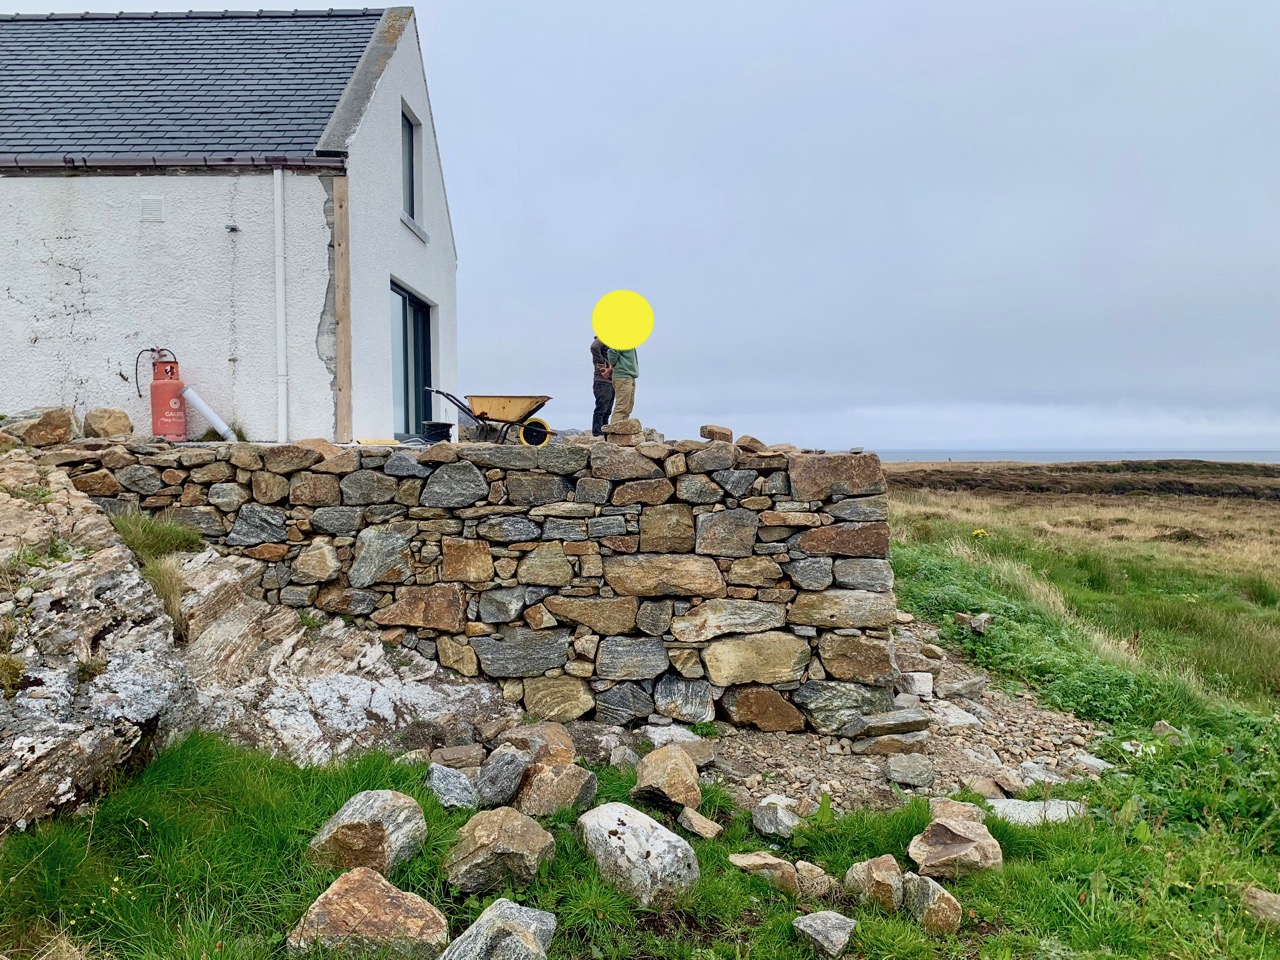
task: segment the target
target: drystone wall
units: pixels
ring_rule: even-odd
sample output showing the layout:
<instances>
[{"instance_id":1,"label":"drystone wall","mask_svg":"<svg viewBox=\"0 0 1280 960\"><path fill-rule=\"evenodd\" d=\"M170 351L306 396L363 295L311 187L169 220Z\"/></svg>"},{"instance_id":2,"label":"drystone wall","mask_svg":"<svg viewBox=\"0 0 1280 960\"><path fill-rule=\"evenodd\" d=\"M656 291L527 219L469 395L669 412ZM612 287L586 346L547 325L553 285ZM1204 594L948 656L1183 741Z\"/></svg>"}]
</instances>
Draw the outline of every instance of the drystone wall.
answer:
<instances>
[{"instance_id":1,"label":"drystone wall","mask_svg":"<svg viewBox=\"0 0 1280 960\"><path fill-rule=\"evenodd\" d=\"M253 557L264 565L254 596L269 602L319 610L379 626L385 637L466 675L500 680L506 698L545 720L584 717L623 724L657 714L692 723L719 717L768 730L812 730L855 737L899 737L912 731L881 729L873 720L893 708L895 670L890 627L895 617L884 477L875 454L806 452L719 440L660 442L614 433L612 442L559 443L538 449L510 445L441 443L427 448L336 447L321 441L275 446L228 444L174 446L126 439L85 439L43 450L41 460L68 472L74 484L111 512L133 504L194 526L219 551Z\"/></svg>"}]
</instances>

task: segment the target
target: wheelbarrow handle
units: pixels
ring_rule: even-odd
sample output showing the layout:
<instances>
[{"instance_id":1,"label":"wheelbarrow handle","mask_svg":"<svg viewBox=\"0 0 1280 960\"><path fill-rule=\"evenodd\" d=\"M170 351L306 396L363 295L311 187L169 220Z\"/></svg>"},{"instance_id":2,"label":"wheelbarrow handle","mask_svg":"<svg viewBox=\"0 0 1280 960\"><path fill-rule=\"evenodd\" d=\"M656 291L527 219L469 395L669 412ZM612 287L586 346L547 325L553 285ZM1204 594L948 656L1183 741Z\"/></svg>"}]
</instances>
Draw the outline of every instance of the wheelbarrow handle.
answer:
<instances>
[{"instance_id":1,"label":"wheelbarrow handle","mask_svg":"<svg viewBox=\"0 0 1280 960\"><path fill-rule=\"evenodd\" d=\"M424 388L429 392L440 395L445 398L461 411L473 416L472 411L469 404L465 403L455 396L446 391L429 387Z\"/></svg>"}]
</instances>

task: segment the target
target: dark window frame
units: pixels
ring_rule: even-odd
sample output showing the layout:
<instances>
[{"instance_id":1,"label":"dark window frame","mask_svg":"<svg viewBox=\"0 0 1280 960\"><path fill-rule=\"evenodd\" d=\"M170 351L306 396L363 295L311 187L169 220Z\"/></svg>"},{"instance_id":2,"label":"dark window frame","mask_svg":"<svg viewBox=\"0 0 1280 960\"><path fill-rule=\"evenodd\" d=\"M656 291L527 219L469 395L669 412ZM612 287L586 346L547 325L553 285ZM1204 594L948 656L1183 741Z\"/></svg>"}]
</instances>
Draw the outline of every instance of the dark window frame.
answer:
<instances>
[{"instance_id":1,"label":"dark window frame","mask_svg":"<svg viewBox=\"0 0 1280 960\"><path fill-rule=\"evenodd\" d=\"M393 281L391 288L392 294L401 298L401 334L399 342L403 355L403 372L401 386L403 393L399 412L400 425L407 428L406 432L394 431L396 440L422 435L422 422L432 420L432 405L425 388L432 386L433 376L432 349L432 327L434 306Z\"/></svg>"},{"instance_id":2,"label":"dark window frame","mask_svg":"<svg viewBox=\"0 0 1280 960\"><path fill-rule=\"evenodd\" d=\"M408 113L402 110L402 207L405 214L416 223L417 189L417 135L418 125Z\"/></svg>"}]
</instances>

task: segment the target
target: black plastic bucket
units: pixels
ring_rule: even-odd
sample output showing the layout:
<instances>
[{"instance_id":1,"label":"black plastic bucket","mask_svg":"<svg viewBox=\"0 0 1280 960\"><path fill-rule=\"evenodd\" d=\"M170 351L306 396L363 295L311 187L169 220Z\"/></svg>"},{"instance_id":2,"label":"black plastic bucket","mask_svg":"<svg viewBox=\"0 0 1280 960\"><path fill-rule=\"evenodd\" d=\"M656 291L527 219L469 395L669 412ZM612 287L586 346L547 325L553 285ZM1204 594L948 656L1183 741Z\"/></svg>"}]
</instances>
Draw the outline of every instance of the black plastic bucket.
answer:
<instances>
[{"instance_id":1,"label":"black plastic bucket","mask_svg":"<svg viewBox=\"0 0 1280 960\"><path fill-rule=\"evenodd\" d=\"M445 442L451 439L453 424L448 422L429 422L423 422L421 436L424 442L429 443Z\"/></svg>"}]
</instances>

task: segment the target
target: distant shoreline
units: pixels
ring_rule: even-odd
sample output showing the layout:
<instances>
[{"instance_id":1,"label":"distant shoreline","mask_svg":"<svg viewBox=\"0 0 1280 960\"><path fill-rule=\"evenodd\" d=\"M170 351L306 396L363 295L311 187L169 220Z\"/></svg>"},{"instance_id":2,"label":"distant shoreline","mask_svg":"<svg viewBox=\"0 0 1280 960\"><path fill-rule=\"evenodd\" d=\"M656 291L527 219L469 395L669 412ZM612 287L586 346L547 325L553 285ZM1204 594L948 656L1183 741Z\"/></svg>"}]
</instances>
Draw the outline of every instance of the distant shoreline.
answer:
<instances>
[{"instance_id":1,"label":"distant shoreline","mask_svg":"<svg viewBox=\"0 0 1280 960\"><path fill-rule=\"evenodd\" d=\"M1165 458L1158 457L1056 461L973 460L931 461L883 461L890 488L924 488L981 492L1009 492L1047 494L1159 494L1181 496L1201 496L1280 501L1280 459L1268 461L1211 461L1188 452ZM1090 452L1090 457L1106 457L1104 452ZM1018 456L1026 453L1009 451L1005 456Z\"/></svg>"}]
</instances>

